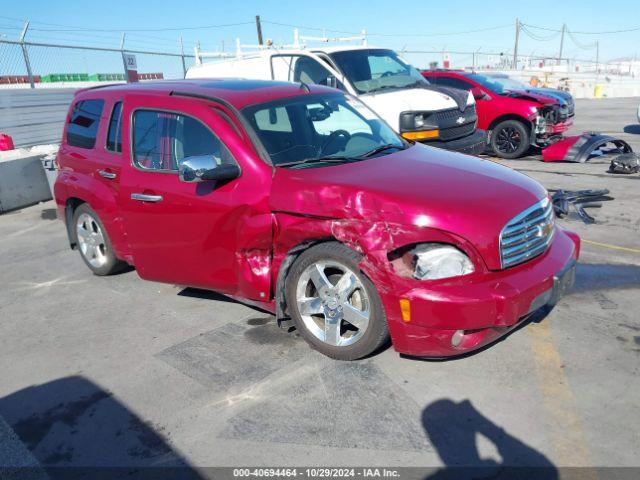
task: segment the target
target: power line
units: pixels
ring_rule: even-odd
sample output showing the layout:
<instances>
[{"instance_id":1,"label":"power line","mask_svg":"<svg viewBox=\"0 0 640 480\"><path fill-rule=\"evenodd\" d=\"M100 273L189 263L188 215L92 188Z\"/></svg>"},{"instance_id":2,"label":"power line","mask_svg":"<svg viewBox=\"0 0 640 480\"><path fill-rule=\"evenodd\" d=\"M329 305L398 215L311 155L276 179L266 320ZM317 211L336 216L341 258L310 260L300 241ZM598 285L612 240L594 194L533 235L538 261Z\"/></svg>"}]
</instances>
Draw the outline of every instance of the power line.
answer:
<instances>
[{"instance_id":1,"label":"power line","mask_svg":"<svg viewBox=\"0 0 640 480\"><path fill-rule=\"evenodd\" d=\"M586 35L602 35L624 33L636 31L640 31L640 26L636 26L628 28L619 30L597 31L571 31L575 34ZM544 27L527 24L522 24L531 28L548 31L555 32L561 32L561 30L554 28Z\"/></svg>"},{"instance_id":2,"label":"power line","mask_svg":"<svg viewBox=\"0 0 640 480\"><path fill-rule=\"evenodd\" d=\"M126 32L153 32L172 31L195 30L200 30L238 26L253 24L253 21L231 23L223 24L177 27L149 28L116 28L108 29L90 28L67 25L36 21L32 21L31 24L45 25L49 26L64 27L61 29L47 29L35 27L31 27L30 30L35 30L45 32L66 32L70 31L107 32L115 32L119 33ZM26 20L19 19L11 17L0 16L0 18L25 22Z\"/></svg>"},{"instance_id":3,"label":"power line","mask_svg":"<svg viewBox=\"0 0 640 480\"><path fill-rule=\"evenodd\" d=\"M455 32L429 33L430 34L416 33L376 33L368 32L366 33L367 37L428 37L439 36L458 35L496 30L511 27L510 24L471 30ZM361 35L363 31L348 31L324 28L315 26L309 26L292 24L265 20L263 18L262 23L274 25L301 29L334 33L338 33L352 35Z\"/></svg>"}]
</instances>

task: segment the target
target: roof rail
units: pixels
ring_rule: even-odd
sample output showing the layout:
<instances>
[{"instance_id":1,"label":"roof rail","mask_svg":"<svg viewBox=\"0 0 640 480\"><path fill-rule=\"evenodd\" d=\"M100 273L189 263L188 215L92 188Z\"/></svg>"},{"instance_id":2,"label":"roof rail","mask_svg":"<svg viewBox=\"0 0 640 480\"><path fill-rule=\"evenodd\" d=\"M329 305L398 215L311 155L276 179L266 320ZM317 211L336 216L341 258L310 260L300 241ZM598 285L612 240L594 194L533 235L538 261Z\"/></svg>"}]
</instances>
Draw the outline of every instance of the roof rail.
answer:
<instances>
[{"instance_id":1,"label":"roof rail","mask_svg":"<svg viewBox=\"0 0 640 480\"><path fill-rule=\"evenodd\" d=\"M307 41L313 42L330 43L350 42L359 41L363 46L367 46L367 35L366 30L362 30L360 36L344 37L327 37L324 35L320 37L306 36L300 35L298 28L294 28L293 32L294 36L293 44L274 44L272 40L268 39L265 45L251 45L241 44L240 39L236 37L236 49L234 53L217 51L209 52L204 52L200 50L200 45L198 44L194 47L195 59L196 65L202 65L202 58L216 58L220 59L231 58L239 59L245 57L258 55L261 51L270 50L282 50L291 49L298 50L307 48Z\"/></svg>"}]
</instances>

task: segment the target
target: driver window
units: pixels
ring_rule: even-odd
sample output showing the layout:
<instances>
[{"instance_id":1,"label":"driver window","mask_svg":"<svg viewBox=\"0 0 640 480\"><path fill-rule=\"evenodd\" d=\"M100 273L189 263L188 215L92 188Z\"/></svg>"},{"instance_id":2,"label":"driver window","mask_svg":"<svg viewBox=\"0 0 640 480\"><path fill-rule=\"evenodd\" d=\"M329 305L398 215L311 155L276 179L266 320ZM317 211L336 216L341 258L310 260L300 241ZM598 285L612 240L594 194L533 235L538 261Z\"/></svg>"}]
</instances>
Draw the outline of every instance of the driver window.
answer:
<instances>
[{"instance_id":1,"label":"driver window","mask_svg":"<svg viewBox=\"0 0 640 480\"><path fill-rule=\"evenodd\" d=\"M190 156L209 155L213 156L217 164L235 163L230 153L217 137L202 123L197 119L184 115L170 112L147 110L138 110L134 113L133 122L133 155L135 164L140 168L150 170L177 171L179 160Z\"/></svg>"}]
</instances>

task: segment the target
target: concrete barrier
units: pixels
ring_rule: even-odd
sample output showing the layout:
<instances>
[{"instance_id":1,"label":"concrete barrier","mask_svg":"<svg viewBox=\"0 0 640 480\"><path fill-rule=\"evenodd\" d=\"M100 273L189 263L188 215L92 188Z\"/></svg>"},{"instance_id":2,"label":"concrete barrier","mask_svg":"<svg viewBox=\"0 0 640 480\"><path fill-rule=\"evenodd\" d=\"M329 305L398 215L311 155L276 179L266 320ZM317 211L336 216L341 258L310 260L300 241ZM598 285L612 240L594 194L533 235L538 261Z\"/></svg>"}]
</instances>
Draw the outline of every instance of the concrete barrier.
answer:
<instances>
[{"instance_id":1,"label":"concrete barrier","mask_svg":"<svg viewBox=\"0 0 640 480\"><path fill-rule=\"evenodd\" d=\"M24 207L52 199L52 195L43 165L43 155L34 155L26 157L2 161L0 163L0 213Z\"/></svg>"}]
</instances>

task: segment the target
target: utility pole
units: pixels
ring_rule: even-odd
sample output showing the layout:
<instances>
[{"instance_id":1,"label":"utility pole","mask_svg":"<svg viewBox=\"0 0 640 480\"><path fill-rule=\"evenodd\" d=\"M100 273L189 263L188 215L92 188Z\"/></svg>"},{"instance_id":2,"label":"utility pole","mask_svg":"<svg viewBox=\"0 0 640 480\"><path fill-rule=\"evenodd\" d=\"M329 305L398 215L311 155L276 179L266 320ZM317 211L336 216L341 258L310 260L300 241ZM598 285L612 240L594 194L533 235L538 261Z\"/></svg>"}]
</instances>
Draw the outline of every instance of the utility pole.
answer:
<instances>
[{"instance_id":1,"label":"utility pole","mask_svg":"<svg viewBox=\"0 0 640 480\"><path fill-rule=\"evenodd\" d=\"M515 28L515 42L514 47L513 62L513 66L514 70L517 70L518 45L519 42L520 24L518 17L517 19L516 17Z\"/></svg>"},{"instance_id":2,"label":"utility pole","mask_svg":"<svg viewBox=\"0 0 640 480\"><path fill-rule=\"evenodd\" d=\"M559 52L557 64L560 65L562 59L563 49L564 40L566 28L566 24L563 23L561 33L560 47Z\"/></svg>"},{"instance_id":3,"label":"utility pole","mask_svg":"<svg viewBox=\"0 0 640 480\"><path fill-rule=\"evenodd\" d=\"M596 73L598 73L599 69L599 41L596 41Z\"/></svg>"},{"instance_id":4,"label":"utility pole","mask_svg":"<svg viewBox=\"0 0 640 480\"><path fill-rule=\"evenodd\" d=\"M186 72L187 72L185 60L184 47L183 38L181 34L179 38L179 42L181 53L181 59L184 77L186 77Z\"/></svg>"},{"instance_id":5,"label":"utility pole","mask_svg":"<svg viewBox=\"0 0 640 480\"><path fill-rule=\"evenodd\" d=\"M263 41L262 30L261 24L260 15L256 15L255 19L257 32L258 42L259 45L263 45Z\"/></svg>"}]
</instances>

